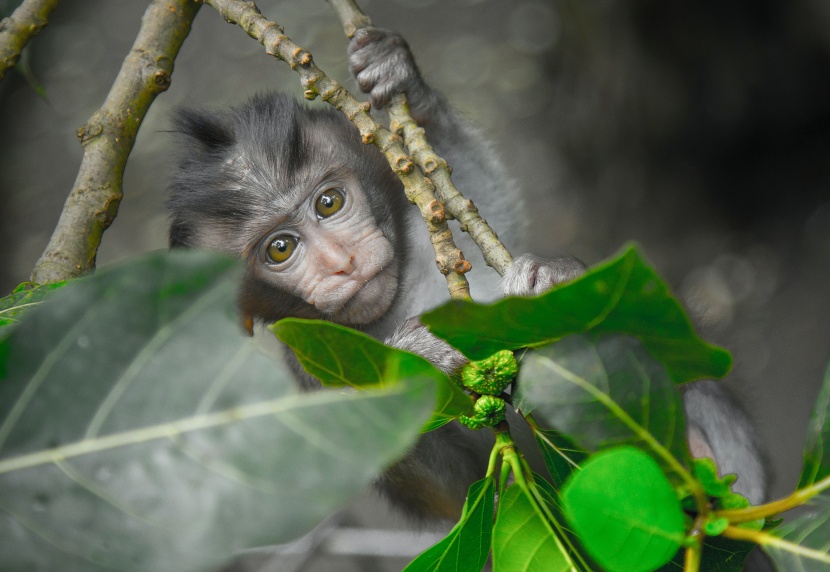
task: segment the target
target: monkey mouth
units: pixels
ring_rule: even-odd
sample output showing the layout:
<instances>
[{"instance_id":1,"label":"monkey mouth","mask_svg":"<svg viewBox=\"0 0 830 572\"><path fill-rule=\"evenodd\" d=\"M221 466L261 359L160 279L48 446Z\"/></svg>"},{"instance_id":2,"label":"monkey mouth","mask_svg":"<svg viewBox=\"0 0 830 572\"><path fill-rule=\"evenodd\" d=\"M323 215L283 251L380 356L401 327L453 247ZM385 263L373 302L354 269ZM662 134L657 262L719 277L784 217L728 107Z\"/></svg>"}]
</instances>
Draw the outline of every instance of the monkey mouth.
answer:
<instances>
[{"instance_id":1,"label":"monkey mouth","mask_svg":"<svg viewBox=\"0 0 830 572\"><path fill-rule=\"evenodd\" d=\"M352 282L352 292L348 293L340 306L324 313L326 317L340 323L360 325L369 323L383 316L388 310L394 300L397 289L397 273L389 268L381 268L371 276L360 281L355 288Z\"/></svg>"}]
</instances>

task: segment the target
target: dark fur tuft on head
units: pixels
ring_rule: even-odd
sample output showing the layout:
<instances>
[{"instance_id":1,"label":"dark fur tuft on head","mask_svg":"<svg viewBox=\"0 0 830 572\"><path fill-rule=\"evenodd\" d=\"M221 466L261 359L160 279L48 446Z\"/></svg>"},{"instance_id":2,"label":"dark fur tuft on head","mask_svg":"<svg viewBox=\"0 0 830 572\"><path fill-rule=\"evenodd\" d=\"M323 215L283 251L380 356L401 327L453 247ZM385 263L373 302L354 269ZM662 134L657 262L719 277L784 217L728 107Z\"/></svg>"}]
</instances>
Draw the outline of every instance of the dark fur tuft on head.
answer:
<instances>
[{"instance_id":1,"label":"dark fur tuft on head","mask_svg":"<svg viewBox=\"0 0 830 572\"><path fill-rule=\"evenodd\" d=\"M202 144L206 150L226 148L233 144L235 140L233 133L218 115L182 108L174 119L174 131L185 135L193 141Z\"/></svg>"}]
</instances>

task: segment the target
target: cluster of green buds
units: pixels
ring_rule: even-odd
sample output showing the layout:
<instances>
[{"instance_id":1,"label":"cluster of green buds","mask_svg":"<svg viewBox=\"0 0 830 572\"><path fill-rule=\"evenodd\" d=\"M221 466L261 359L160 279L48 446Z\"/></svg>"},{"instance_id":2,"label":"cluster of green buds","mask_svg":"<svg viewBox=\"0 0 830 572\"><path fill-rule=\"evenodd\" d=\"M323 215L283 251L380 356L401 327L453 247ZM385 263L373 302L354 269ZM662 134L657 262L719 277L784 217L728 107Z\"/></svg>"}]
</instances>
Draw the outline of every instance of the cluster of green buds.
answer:
<instances>
[{"instance_id":1,"label":"cluster of green buds","mask_svg":"<svg viewBox=\"0 0 830 572\"><path fill-rule=\"evenodd\" d=\"M710 458L694 458L692 462L693 473L703 486L706 494L709 498L713 509L718 510L734 510L748 508L751 503L740 494L732 492L731 487L737 479L736 475L730 474L719 477L717 466ZM703 525L704 532L710 536L716 536L722 533L730 523L727 518L709 518ZM759 531L764 525L764 519L739 524L740 527ZM684 508L688 511L692 512L697 509L692 498L688 497L682 500Z\"/></svg>"},{"instance_id":2,"label":"cluster of green buds","mask_svg":"<svg viewBox=\"0 0 830 572\"><path fill-rule=\"evenodd\" d=\"M474 416L460 416L459 421L470 429L478 429L484 427L494 427L505 420L505 403L499 396L510 384L518 372L518 365L512 352L508 350L502 350L482 360L470 362L464 366L461 372L461 382L465 388L481 396L474 402Z\"/></svg>"}]
</instances>

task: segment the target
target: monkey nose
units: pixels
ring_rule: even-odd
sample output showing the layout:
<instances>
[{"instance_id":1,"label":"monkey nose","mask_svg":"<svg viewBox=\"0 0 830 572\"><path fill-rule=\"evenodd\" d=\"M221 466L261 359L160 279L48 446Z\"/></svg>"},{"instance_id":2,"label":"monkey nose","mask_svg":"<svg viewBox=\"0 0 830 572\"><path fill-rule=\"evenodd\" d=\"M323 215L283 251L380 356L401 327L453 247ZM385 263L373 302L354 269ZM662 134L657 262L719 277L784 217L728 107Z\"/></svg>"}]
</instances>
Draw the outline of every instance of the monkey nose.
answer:
<instances>
[{"instance_id":1,"label":"monkey nose","mask_svg":"<svg viewBox=\"0 0 830 572\"><path fill-rule=\"evenodd\" d=\"M327 265L334 275L350 275L355 269L354 262L355 258L354 255L348 255L344 253L342 256L333 256L329 258Z\"/></svg>"}]
</instances>

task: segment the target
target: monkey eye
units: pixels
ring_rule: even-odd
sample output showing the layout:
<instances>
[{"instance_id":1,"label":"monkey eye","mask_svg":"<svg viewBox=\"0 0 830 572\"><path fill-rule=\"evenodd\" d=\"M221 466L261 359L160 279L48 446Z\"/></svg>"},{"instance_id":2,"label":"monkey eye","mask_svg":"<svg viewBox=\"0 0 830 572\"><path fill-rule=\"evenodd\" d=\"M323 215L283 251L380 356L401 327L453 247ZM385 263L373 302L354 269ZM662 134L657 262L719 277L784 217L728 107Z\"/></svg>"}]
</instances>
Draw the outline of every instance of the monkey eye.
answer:
<instances>
[{"instance_id":1,"label":"monkey eye","mask_svg":"<svg viewBox=\"0 0 830 572\"><path fill-rule=\"evenodd\" d=\"M342 192L336 189L329 189L320 195L316 201L315 208L317 213L320 218L328 218L337 212L342 208L345 201L345 198Z\"/></svg>"},{"instance_id":2,"label":"monkey eye","mask_svg":"<svg viewBox=\"0 0 830 572\"><path fill-rule=\"evenodd\" d=\"M272 241L271 241L266 250L267 255L271 262L278 263L286 262L294 252L298 242L295 237L287 234L276 236Z\"/></svg>"}]
</instances>

